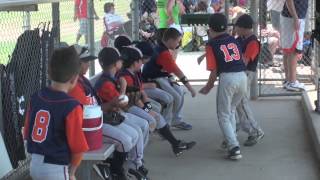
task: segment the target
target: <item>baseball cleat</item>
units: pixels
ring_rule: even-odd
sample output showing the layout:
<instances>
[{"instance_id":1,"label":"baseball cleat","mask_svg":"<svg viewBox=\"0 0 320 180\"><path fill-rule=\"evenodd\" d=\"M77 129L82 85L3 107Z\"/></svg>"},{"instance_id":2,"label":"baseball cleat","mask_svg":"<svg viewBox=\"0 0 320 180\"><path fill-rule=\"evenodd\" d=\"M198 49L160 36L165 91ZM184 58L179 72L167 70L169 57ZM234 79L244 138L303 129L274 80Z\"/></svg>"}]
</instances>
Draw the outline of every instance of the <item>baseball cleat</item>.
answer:
<instances>
[{"instance_id":1,"label":"baseball cleat","mask_svg":"<svg viewBox=\"0 0 320 180\"><path fill-rule=\"evenodd\" d=\"M235 147L229 151L228 158L232 160L238 160L242 158L241 151L240 153L240 148L237 146Z\"/></svg>"}]
</instances>

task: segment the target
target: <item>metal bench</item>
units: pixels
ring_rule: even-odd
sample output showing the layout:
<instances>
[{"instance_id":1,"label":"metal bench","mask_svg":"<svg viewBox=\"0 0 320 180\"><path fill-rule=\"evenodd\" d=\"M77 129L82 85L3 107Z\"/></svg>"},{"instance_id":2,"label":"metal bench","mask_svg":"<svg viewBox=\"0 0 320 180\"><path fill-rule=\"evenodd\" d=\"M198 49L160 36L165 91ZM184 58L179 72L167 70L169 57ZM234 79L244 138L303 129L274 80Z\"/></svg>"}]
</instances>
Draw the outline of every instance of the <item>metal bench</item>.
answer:
<instances>
[{"instance_id":1,"label":"metal bench","mask_svg":"<svg viewBox=\"0 0 320 180\"><path fill-rule=\"evenodd\" d=\"M93 169L93 164L97 163L106 159L115 151L115 145L113 144L108 144L104 143L101 149L85 152L83 158L81 165L77 171L77 176L79 180L94 180L99 178L96 175L96 173L92 173Z\"/></svg>"}]
</instances>

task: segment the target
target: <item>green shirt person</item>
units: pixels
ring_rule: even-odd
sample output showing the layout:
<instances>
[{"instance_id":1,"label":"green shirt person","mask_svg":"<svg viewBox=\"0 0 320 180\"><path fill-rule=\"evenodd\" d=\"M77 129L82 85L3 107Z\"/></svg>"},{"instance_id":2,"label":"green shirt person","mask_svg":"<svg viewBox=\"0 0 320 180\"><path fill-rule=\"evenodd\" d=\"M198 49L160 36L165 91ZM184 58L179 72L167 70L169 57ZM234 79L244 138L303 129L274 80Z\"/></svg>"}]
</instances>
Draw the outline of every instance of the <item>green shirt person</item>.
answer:
<instances>
[{"instance_id":1,"label":"green shirt person","mask_svg":"<svg viewBox=\"0 0 320 180\"><path fill-rule=\"evenodd\" d=\"M159 15L160 19L159 23L158 28L168 28L171 24L175 24L179 25L180 23L180 14L184 14L185 13L185 9L182 2L179 0L158 0L157 5Z\"/></svg>"}]
</instances>

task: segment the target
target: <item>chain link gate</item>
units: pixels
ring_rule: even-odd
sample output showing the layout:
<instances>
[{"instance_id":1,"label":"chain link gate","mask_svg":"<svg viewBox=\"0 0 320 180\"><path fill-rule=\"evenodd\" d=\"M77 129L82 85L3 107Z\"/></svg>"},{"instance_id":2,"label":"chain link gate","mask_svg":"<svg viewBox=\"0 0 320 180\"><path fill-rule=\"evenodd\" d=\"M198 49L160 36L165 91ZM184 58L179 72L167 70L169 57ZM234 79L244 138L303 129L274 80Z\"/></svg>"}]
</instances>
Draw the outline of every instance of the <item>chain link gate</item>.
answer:
<instances>
[{"instance_id":1,"label":"chain link gate","mask_svg":"<svg viewBox=\"0 0 320 180\"><path fill-rule=\"evenodd\" d=\"M304 33L302 28L299 35L294 33L292 24L293 24L292 18L285 16L290 16L287 9L282 12L278 12L283 10L282 6L286 6L284 1L260 0L259 5L259 19L258 23L259 29L259 35L261 43L261 51L260 55L258 77L259 77L258 86L259 96L283 96L300 95L301 91L295 91L286 87L285 81L291 79L291 81L297 80L301 83L305 83L305 88L310 88L306 86L312 85L312 80L315 72L312 66L313 52L311 33L313 12L313 0L309 0L309 4L301 3L301 5L296 7L297 10L300 14L305 13L299 11L305 11L306 15L304 21L300 20L301 26L304 26ZM295 77L294 68L295 64L285 64L284 57L285 52L282 50L281 45L288 50L291 46L298 36L300 39L304 39L300 42L301 55L300 60L297 61L296 74L296 79ZM290 70L292 66L290 73L286 73L286 69ZM306 6L308 6L308 10L306 12ZM273 9L277 7L277 11ZM291 36L287 35L291 32ZM288 63L292 63L291 59ZM271 5L272 9L269 11Z\"/></svg>"}]
</instances>

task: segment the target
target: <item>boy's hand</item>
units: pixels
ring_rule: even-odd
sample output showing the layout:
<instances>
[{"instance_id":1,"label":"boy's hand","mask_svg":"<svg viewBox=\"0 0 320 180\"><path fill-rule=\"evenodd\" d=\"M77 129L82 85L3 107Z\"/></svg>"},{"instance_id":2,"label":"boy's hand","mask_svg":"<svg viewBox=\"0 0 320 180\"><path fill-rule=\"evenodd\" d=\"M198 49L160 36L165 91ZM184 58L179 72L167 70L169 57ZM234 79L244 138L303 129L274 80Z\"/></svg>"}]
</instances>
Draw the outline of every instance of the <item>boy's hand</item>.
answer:
<instances>
[{"instance_id":1,"label":"boy's hand","mask_svg":"<svg viewBox=\"0 0 320 180\"><path fill-rule=\"evenodd\" d=\"M69 179L72 180L76 180L76 179L75 175L71 175L70 173Z\"/></svg>"},{"instance_id":2,"label":"boy's hand","mask_svg":"<svg viewBox=\"0 0 320 180\"><path fill-rule=\"evenodd\" d=\"M206 55L203 55L197 58L198 65L200 65L203 60L204 60L205 56Z\"/></svg>"},{"instance_id":3,"label":"boy's hand","mask_svg":"<svg viewBox=\"0 0 320 180\"><path fill-rule=\"evenodd\" d=\"M189 89L190 92L192 97L195 97L196 95L196 91L192 88Z\"/></svg>"},{"instance_id":4,"label":"boy's hand","mask_svg":"<svg viewBox=\"0 0 320 180\"><path fill-rule=\"evenodd\" d=\"M148 113L157 120L158 120L157 117L156 113L154 112L156 111L152 111L152 110Z\"/></svg>"},{"instance_id":5,"label":"boy's hand","mask_svg":"<svg viewBox=\"0 0 320 180\"><path fill-rule=\"evenodd\" d=\"M213 86L212 87L207 85L203 87L199 92L200 93L206 95L210 92Z\"/></svg>"},{"instance_id":6,"label":"boy's hand","mask_svg":"<svg viewBox=\"0 0 320 180\"><path fill-rule=\"evenodd\" d=\"M99 16L96 15L94 19L97 20L101 19L99 17Z\"/></svg>"}]
</instances>

